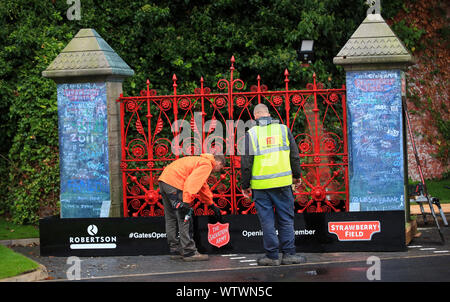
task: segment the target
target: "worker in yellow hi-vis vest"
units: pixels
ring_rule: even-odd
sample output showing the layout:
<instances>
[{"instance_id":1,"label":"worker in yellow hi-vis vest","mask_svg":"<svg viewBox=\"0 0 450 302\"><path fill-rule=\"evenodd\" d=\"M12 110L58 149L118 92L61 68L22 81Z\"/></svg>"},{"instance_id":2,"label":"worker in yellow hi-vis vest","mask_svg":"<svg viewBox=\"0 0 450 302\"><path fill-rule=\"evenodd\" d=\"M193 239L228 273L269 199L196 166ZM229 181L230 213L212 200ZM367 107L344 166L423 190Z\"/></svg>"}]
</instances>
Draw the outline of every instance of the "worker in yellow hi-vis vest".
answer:
<instances>
[{"instance_id":1,"label":"worker in yellow hi-vis vest","mask_svg":"<svg viewBox=\"0 0 450 302\"><path fill-rule=\"evenodd\" d=\"M259 265L295 264L305 262L307 258L296 255L294 227L294 198L291 185L300 182L301 173L299 151L293 135L288 127L271 118L267 105L259 104L254 107L254 117L257 124L247 131L245 138L245 151L241 158L241 183L244 196L248 197L252 195L263 232L263 243L265 251L265 256L257 261ZM278 235L276 229L276 225L278 229Z\"/></svg>"}]
</instances>

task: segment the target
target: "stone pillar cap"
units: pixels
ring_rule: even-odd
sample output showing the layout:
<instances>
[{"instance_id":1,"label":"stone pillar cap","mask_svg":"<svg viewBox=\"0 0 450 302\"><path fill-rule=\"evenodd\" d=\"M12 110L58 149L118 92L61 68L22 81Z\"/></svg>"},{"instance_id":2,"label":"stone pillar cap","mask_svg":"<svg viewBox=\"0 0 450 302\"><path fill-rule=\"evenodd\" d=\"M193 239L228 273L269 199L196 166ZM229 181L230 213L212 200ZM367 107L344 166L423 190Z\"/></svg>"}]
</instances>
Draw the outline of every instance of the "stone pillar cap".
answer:
<instances>
[{"instance_id":1,"label":"stone pillar cap","mask_svg":"<svg viewBox=\"0 0 450 302\"><path fill-rule=\"evenodd\" d=\"M367 16L333 60L333 64L342 65L346 68L351 67L348 65L357 65L366 66L370 64L378 65L402 67L414 64L414 58L404 45L387 24L380 14L368 14Z\"/></svg>"},{"instance_id":2,"label":"stone pillar cap","mask_svg":"<svg viewBox=\"0 0 450 302\"><path fill-rule=\"evenodd\" d=\"M45 77L54 79L61 78L96 76L109 76L124 77L133 76L134 72L123 60L94 29L81 29L49 66L41 73Z\"/></svg>"}]
</instances>

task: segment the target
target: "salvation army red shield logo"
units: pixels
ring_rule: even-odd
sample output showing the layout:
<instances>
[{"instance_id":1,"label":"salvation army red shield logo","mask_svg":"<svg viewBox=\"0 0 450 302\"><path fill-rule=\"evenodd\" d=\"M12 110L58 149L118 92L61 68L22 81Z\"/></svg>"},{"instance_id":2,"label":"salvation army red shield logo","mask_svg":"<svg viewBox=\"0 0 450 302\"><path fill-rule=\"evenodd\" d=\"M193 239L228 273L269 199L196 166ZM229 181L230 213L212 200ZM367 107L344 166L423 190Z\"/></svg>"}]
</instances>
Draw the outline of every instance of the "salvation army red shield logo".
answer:
<instances>
[{"instance_id":1,"label":"salvation army red shield logo","mask_svg":"<svg viewBox=\"0 0 450 302\"><path fill-rule=\"evenodd\" d=\"M229 229L229 223L227 223L223 224L218 222L214 224L208 224L208 241L210 244L219 248L229 243L230 238Z\"/></svg>"}]
</instances>

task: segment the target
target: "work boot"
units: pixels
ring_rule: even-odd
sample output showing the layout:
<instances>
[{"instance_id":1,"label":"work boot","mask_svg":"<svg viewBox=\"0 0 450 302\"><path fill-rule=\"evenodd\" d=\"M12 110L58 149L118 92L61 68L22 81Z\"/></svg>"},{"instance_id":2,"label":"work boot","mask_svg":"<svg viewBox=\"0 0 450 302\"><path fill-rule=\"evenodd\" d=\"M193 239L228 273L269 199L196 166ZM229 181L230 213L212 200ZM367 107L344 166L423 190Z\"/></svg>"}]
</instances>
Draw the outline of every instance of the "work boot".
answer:
<instances>
[{"instance_id":1,"label":"work boot","mask_svg":"<svg viewBox=\"0 0 450 302\"><path fill-rule=\"evenodd\" d=\"M205 261L209 259L208 255L204 254L201 254L197 251L190 255L185 255L183 258L183 260L188 262L197 261Z\"/></svg>"},{"instance_id":2,"label":"work boot","mask_svg":"<svg viewBox=\"0 0 450 302\"><path fill-rule=\"evenodd\" d=\"M181 252L177 251L171 251L170 254L170 259L174 260L183 259L183 256Z\"/></svg>"},{"instance_id":3,"label":"work boot","mask_svg":"<svg viewBox=\"0 0 450 302\"><path fill-rule=\"evenodd\" d=\"M265 257L258 259L257 262L259 266L279 266L280 264L280 259L272 259L265 256Z\"/></svg>"},{"instance_id":4,"label":"work boot","mask_svg":"<svg viewBox=\"0 0 450 302\"><path fill-rule=\"evenodd\" d=\"M298 256L294 254L283 254L282 261L281 259L281 264L287 265L294 264L298 264L305 263L306 261L306 257L302 256Z\"/></svg>"}]
</instances>

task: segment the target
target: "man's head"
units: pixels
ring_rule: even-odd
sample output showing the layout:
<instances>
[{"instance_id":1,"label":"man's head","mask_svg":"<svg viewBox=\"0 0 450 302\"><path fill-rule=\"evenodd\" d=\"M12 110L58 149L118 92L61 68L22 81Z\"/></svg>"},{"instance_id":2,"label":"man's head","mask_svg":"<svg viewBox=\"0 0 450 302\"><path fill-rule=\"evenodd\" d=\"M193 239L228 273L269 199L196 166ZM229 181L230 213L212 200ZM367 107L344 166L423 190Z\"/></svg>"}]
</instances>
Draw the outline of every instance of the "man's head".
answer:
<instances>
[{"instance_id":1,"label":"man's head","mask_svg":"<svg viewBox=\"0 0 450 302\"><path fill-rule=\"evenodd\" d=\"M214 155L215 165L212 172L221 172L224 166L225 166L226 160L224 155Z\"/></svg>"},{"instance_id":2,"label":"man's head","mask_svg":"<svg viewBox=\"0 0 450 302\"><path fill-rule=\"evenodd\" d=\"M256 119L260 119L258 118L270 116L270 114L268 108L265 104L259 104L255 106L253 112L255 120Z\"/></svg>"}]
</instances>

